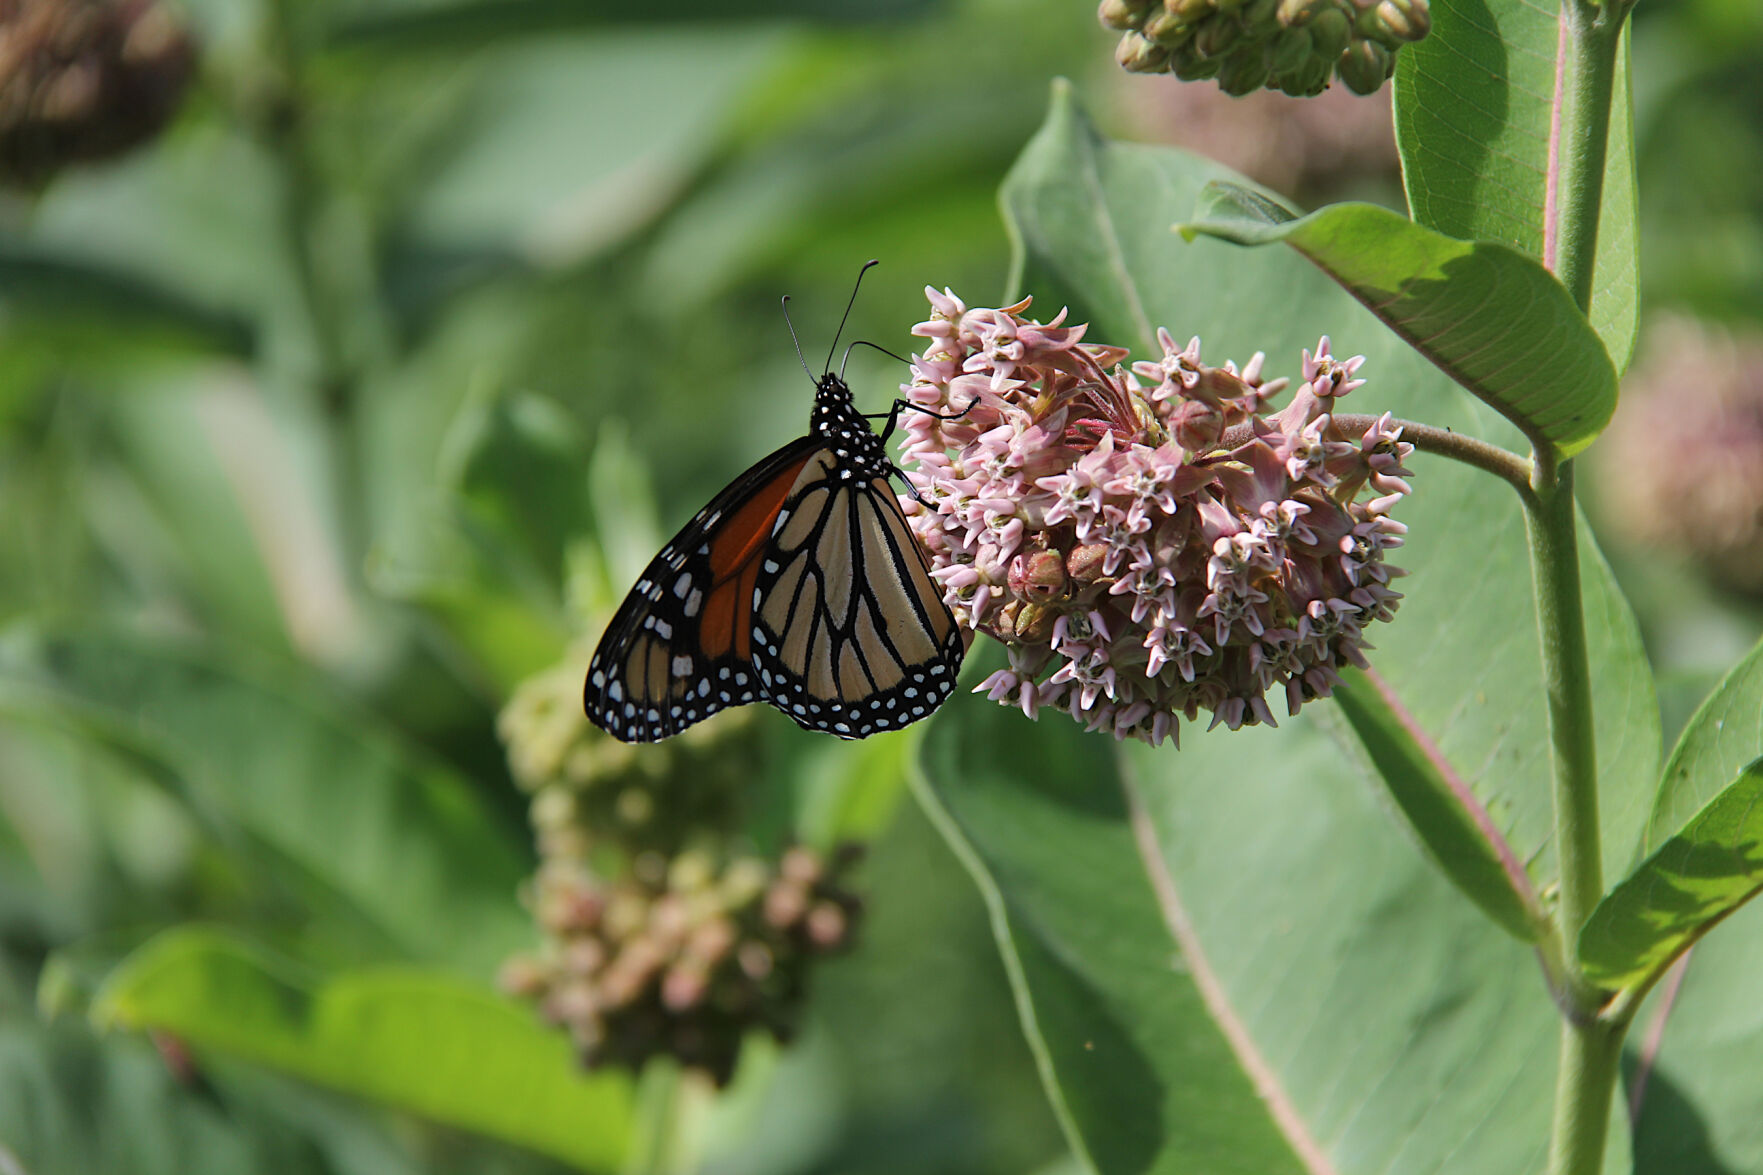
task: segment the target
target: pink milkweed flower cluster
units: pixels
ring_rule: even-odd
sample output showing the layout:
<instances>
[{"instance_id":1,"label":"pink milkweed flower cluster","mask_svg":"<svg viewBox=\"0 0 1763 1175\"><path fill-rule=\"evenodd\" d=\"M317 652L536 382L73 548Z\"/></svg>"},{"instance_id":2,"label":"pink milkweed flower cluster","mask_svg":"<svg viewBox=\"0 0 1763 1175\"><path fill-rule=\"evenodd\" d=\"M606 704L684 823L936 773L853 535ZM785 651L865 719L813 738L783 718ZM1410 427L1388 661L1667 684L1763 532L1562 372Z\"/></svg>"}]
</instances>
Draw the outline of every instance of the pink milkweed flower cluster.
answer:
<instances>
[{"instance_id":1,"label":"pink milkweed flower cluster","mask_svg":"<svg viewBox=\"0 0 1763 1175\"><path fill-rule=\"evenodd\" d=\"M1389 582L1404 572L1385 561L1407 529L1388 514L1409 488L1402 462L1412 449L1386 414L1356 437L1335 424L1334 400L1358 387L1362 357L1335 359L1326 336L1302 360L1303 381L1286 407L1270 414L1266 406L1290 381L1264 381L1259 352L1242 368L1203 364L1198 337L1182 347L1160 329L1161 358L1124 367L1124 348L1082 342L1087 327L1025 318L1031 299L1003 308L969 308L951 292L926 289L934 313L912 331L930 340L903 390L909 403L928 411L904 413L906 473L921 500L903 502L957 620L1006 644L1010 663L978 688L1034 718L1042 708L1067 712L1088 728L1158 744L1177 732L1177 716L1211 712L1213 725L1276 724L1266 694L1282 689L1289 713L1333 691L1342 663L1364 666L1365 626L1390 618L1400 598Z\"/></svg>"}]
</instances>

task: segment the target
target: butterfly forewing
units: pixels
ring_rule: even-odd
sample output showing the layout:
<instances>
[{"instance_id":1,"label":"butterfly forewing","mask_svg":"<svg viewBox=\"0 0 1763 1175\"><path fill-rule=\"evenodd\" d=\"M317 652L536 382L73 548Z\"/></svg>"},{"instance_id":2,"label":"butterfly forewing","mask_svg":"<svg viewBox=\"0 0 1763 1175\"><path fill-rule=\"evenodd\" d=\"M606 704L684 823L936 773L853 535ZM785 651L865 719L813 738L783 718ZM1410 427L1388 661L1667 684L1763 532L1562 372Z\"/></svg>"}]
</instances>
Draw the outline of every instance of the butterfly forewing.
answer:
<instances>
[{"instance_id":1,"label":"butterfly forewing","mask_svg":"<svg viewBox=\"0 0 1763 1175\"><path fill-rule=\"evenodd\" d=\"M776 518L808 457L821 446L809 437L782 448L751 468L699 512L652 560L611 621L591 661L584 690L584 709L590 720L626 742L649 742L666 738L724 708L759 700L758 678L750 659L752 589Z\"/></svg>"}]
</instances>

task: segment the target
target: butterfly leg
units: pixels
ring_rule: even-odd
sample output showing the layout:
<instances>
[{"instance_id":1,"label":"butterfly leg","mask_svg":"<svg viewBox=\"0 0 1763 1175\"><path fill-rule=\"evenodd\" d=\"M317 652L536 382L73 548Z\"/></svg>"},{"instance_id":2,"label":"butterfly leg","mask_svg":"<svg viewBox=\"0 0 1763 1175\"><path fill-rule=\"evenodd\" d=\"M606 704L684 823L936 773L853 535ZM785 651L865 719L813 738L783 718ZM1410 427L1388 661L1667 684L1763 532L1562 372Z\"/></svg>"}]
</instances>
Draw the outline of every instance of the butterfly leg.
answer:
<instances>
[{"instance_id":1,"label":"butterfly leg","mask_svg":"<svg viewBox=\"0 0 1763 1175\"><path fill-rule=\"evenodd\" d=\"M911 409L938 420L947 421L957 420L965 417L977 403L979 398L977 394L960 412L949 414L940 414L902 399L895 399L888 413L862 414L868 419L885 419L885 424L880 436L882 441L886 441L895 429L899 413L904 409Z\"/></svg>"}]
</instances>

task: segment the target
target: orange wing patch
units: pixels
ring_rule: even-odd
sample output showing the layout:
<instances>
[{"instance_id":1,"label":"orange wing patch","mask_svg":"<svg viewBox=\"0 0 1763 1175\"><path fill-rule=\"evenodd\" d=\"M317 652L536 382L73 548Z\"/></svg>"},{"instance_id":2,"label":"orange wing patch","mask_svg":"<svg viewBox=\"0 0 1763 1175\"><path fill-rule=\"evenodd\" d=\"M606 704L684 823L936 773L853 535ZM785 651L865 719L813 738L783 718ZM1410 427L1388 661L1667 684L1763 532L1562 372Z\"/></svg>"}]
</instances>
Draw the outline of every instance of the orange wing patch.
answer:
<instances>
[{"instance_id":1,"label":"orange wing patch","mask_svg":"<svg viewBox=\"0 0 1763 1175\"><path fill-rule=\"evenodd\" d=\"M711 660L725 656L731 651L743 660L751 656L751 617L752 595L759 568L758 555L771 535L775 520L809 460L816 454L811 454L780 471L716 529L709 555L714 584L705 602L700 630L700 647Z\"/></svg>"}]
</instances>

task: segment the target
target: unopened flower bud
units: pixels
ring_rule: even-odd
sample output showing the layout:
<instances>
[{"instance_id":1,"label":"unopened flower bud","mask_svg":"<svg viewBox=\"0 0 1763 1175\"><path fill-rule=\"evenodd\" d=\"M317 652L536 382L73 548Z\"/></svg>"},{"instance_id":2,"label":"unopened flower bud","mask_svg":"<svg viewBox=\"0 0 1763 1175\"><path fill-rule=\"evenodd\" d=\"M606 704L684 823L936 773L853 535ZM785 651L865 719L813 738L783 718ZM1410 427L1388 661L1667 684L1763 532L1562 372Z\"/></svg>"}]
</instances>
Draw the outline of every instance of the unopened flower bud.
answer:
<instances>
[{"instance_id":1,"label":"unopened flower bud","mask_svg":"<svg viewBox=\"0 0 1763 1175\"><path fill-rule=\"evenodd\" d=\"M1312 38L1314 54L1333 63L1349 45L1352 37L1352 25L1350 19L1339 8L1332 8L1319 14L1308 26Z\"/></svg>"},{"instance_id":2,"label":"unopened flower bud","mask_svg":"<svg viewBox=\"0 0 1763 1175\"><path fill-rule=\"evenodd\" d=\"M541 1006L541 1013L553 1023L568 1024L573 1027L592 1020L599 1010L600 1002L593 985L589 981L572 979L559 983L550 990Z\"/></svg>"},{"instance_id":3,"label":"unopened flower bud","mask_svg":"<svg viewBox=\"0 0 1763 1175\"><path fill-rule=\"evenodd\" d=\"M799 921L808 905L809 891L805 885L785 879L780 879L767 890L764 901L764 915L768 924L780 930L787 929Z\"/></svg>"},{"instance_id":4,"label":"unopened flower bud","mask_svg":"<svg viewBox=\"0 0 1763 1175\"><path fill-rule=\"evenodd\" d=\"M1199 400L1185 400L1170 414L1168 427L1178 444L1191 451L1201 453L1208 452L1217 446L1223 435L1226 425L1224 412L1219 406Z\"/></svg>"},{"instance_id":5,"label":"unopened flower bud","mask_svg":"<svg viewBox=\"0 0 1763 1175\"><path fill-rule=\"evenodd\" d=\"M1191 25L1196 23L1213 10L1214 6L1213 0L1163 0L1163 7L1165 11L1185 24Z\"/></svg>"},{"instance_id":6,"label":"unopened flower bud","mask_svg":"<svg viewBox=\"0 0 1763 1175\"><path fill-rule=\"evenodd\" d=\"M702 1000L709 986L709 976L705 969L693 963L680 963L669 969L663 977L660 991L662 1004L671 1011L678 1012L686 1010Z\"/></svg>"},{"instance_id":7,"label":"unopened flower bud","mask_svg":"<svg viewBox=\"0 0 1763 1175\"><path fill-rule=\"evenodd\" d=\"M770 949L762 943L752 940L742 942L736 953L737 961L742 971L752 980L763 980L771 974L774 966L774 957Z\"/></svg>"},{"instance_id":8,"label":"unopened flower bud","mask_svg":"<svg viewBox=\"0 0 1763 1175\"><path fill-rule=\"evenodd\" d=\"M576 975L589 975L599 970L606 960L606 947L603 940L592 936L580 936L567 942L560 953L560 961L564 969Z\"/></svg>"},{"instance_id":9,"label":"unopened flower bud","mask_svg":"<svg viewBox=\"0 0 1763 1175\"><path fill-rule=\"evenodd\" d=\"M1308 29L1295 27L1284 30L1274 41L1269 63L1270 72L1281 76L1295 71L1310 58L1313 42Z\"/></svg>"},{"instance_id":10,"label":"unopened flower bud","mask_svg":"<svg viewBox=\"0 0 1763 1175\"><path fill-rule=\"evenodd\" d=\"M1097 543L1090 543L1075 547L1068 556L1066 570L1072 581L1083 586L1093 585L1104 577L1104 566L1107 556L1107 547Z\"/></svg>"},{"instance_id":11,"label":"unopened flower bud","mask_svg":"<svg viewBox=\"0 0 1763 1175\"><path fill-rule=\"evenodd\" d=\"M1279 87L1283 92L1293 96L1314 96L1326 88L1336 63L1332 61L1312 56L1303 61L1297 68L1279 79Z\"/></svg>"},{"instance_id":12,"label":"unopened flower bud","mask_svg":"<svg viewBox=\"0 0 1763 1175\"><path fill-rule=\"evenodd\" d=\"M1136 29L1143 20L1151 5L1144 0L1102 0L1098 10L1098 18L1105 27L1120 31Z\"/></svg>"},{"instance_id":13,"label":"unopened flower bud","mask_svg":"<svg viewBox=\"0 0 1763 1175\"><path fill-rule=\"evenodd\" d=\"M778 870L779 876L797 884L811 886L819 882L825 874L825 868L818 854L803 845L795 845L786 851L780 861Z\"/></svg>"},{"instance_id":14,"label":"unopened flower bud","mask_svg":"<svg viewBox=\"0 0 1763 1175\"><path fill-rule=\"evenodd\" d=\"M843 909L834 902L822 901L815 904L809 911L805 920L805 927L808 937L818 948L830 949L841 944L845 936L848 919Z\"/></svg>"},{"instance_id":15,"label":"unopened flower bud","mask_svg":"<svg viewBox=\"0 0 1763 1175\"><path fill-rule=\"evenodd\" d=\"M1380 0L1373 12L1382 30L1390 37L1403 42L1413 42L1425 37L1430 30L1430 16L1427 0Z\"/></svg>"},{"instance_id":16,"label":"unopened flower bud","mask_svg":"<svg viewBox=\"0 0 1763 1175\"><path fill-rule=\"evenodd\" d=\"M1142 36L1167 49L1178 45L1190 36L1190 28L1185 21L1163 9L1159 9L1152 12L1145 21L1140 31Z\"/></svg>"},{"instance_id":17,"label":"unopened flower bud","mask_svg":"<svg viewBox=\"0 0 1763 1175\"><path fill-rule=\"evenodd\" d=\"M1032 643L1044 642L1050 638L1055 624L1061 613L1053 608L1033 603L1027 603L1020 606L1015 617L1012 632L1017 639Z\"/></svg>"},{"instance_id":18,"label":"unopened flower bud","mask_svg":"<svg viewBox=\"0 0 1763 1175\"><path fill-rule=\"evenodd\" d=\"M1217 76L1224 61L1224 56L1209 57L1200 55L1196 47L1192 44L1171 51L1171 70L1177 78L1183 81L1196 81L1209 79Z\"/></svg>"},{"instance_id":19,"label":"unopened flower bud","mask_svg":"<svg viewBox=\"0 0 1763 1175\"><path fill-rule=\"evenodd\" d=\"M1242 96L1261 88L1268 81L1269 69L1265 58L1258 46L1245 43L1224 59L1217 75L1220 89L1233 96Z\"/></svg>"},{"instance_id":20,"label":"unopened flower bud","mask_svg":"<svg viewBox=\"0 0 1763 1175\"><path fill-rule=\"evenodd\" d=\"M1239 42L1243 33L1240 24L1232 17L1221 15L1205 21L1196 32L1193 41L1195 51L1204 57L1217 57L1223 55Z\"/></svg>"},{"instance_id":21,"label":"unopened flower bud","mask_svg":"<svg viewBox=\"0 0 1763 1175\"><path fill-rule=\"evenodd\" d=\"M739 937L733 921L725 917L716 917L699 924L692 933L684 949L685 954L706 966L712 966L725 957Z\"/></svg>"},{"instance_id":22,"label":"unopened flower bud","mask_svg":"<svg viewBox=\"0 0 1763 1175\"><path fill-rule=\"evenodd\" d=\"M1169 61L1169 50L1155 43L1137 32L1125 32L1116 46L1116 59L1121 66L1130 72L1152 73L1162 71Z\"/></svg>"},{"instance_id":23,"label":"unopened flower bud","mask_svg":"<svg viewBox=\"0 0 1763 1175\"><path fill-rule=\"evenodd\" d=\"M1355 93L1365 95L1375 93L1388 78L1393 68L1393 58L1389 51L1373 41L1361 40L1353 44L1339 59L1337 70L1344 84Z\"/></svg>"},{"instance_id":24,"label":"unopened flower bud","mask_svg":"<svg viewBox=\"0 0 1763 1175\"><path fill-rule=\"evenodd\" d=\"M1042 549L1012 561L1008 586L1014 594L1029 601L1040 602L1057 598L1065 592L1068 578L1062 557L1058 551Z\"/></svg>"}]
</instances>

